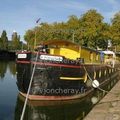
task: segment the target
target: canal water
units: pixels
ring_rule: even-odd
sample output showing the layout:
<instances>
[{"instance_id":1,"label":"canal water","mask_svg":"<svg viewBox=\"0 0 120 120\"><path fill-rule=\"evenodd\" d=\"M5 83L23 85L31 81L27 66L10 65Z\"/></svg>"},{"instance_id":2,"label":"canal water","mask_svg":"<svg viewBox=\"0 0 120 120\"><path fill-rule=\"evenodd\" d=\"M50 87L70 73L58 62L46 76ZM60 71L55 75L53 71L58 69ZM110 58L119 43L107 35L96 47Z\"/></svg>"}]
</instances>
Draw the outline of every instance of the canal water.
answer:
<instances>
[{"instance_id":1,"label":"canal water","mask_svg":"<svg viewBox=\"0 0 120 120\"><path fill-rule=\"evenodd\" d=\"M87 113L91 110L95 103L104 96L104 93L99 92L101 91L97 91L87 97L87 98L79 100L62 102L49 104L47 101L47 104L43 102L32 102L34 103L28 102L25 113L24 117L24 120L83 120L83 119ZM15 61L10 61L4 62L6 61L0 61L0 120L20 120L20 118L22 111L24 103L23 97L19 96L17 87L16 82L16 66ZM107 88L110 89L109 85Z\"/></svg>"},{"instance_id":2,"label":"canal water","mask_svg":"<svg viewBox=\"0 0 120 120\"><path fill-rule=\"evenodd\" d=\"M0 120L14 120L14 116L16 103L17 95L18 93L16 83L16 75L15 62L11 61L12 62L8 62L0 61Z\"/></svg>"}]
</instances>

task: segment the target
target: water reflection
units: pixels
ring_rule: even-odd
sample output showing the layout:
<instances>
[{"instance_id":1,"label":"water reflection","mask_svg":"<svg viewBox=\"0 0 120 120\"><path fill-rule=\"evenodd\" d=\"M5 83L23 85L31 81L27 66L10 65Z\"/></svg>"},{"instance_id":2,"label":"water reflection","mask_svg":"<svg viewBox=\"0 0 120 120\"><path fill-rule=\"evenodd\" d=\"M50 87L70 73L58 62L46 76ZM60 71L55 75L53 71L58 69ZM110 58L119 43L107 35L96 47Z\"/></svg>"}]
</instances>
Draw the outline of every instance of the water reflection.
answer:
<instances>
[{"instance_id":1,"label":"water reflection","mask_svg":"<svg viewBox=\"0 0 120 120\"><path fill-rule=\"evenodd\" d=\"M52 102L52 104L48 102L45 103L45 101L37 102L36 101L32 102L29 101L27 107L26 106L26 111L24 116L24 120L83 120L83 119L88 113L96 103L97 103L104 97L107 92L102 91L97 89L95 89L91 94L83 99L79 100L79 99L77 100L61 102ZM15 119L13 120L19 120L22 112L24 101L24 99L19 95L18 94L15 110ZM104 90L108 91L113 87L113 83L112 85L110 81L110 83L105 85L103 88ZM107 87L110 85L110 88ZM117 83L117 80L116 81Z\"/></svg>"},{"instance_id":2,"label":"water reflection","mask_svg":"<svg viewBox=\"0 0 120 120\"><path fill-rule=\"evenodd\" d=\"M2 80L5 76L5 74L7 70L7 66L6 62L2 61L0 63L0 77Z\"/></svg>"},{"instance_id":3,"label":"water reflection","mask_svg":"<svg viewBox=\"0 0 120 120\"><path fill-rule=\"evenodd\" d=\"M14 61L10 61L8 65L9 70L12 75L15 76L16 74L16 65Z\"/></svg>"},{"instance_id":4,"label":"water reflection","mask_svg":"<svg viewBox=\"0 0 120 120\"><path fill-rule=\"evenodd\" d=\"M71 101L48 102L43 101L39 102L36 101L34 102L29 101L27 106L26 108L25 117L24 115L24 120L83 120L83 119L88 113L97 102L104 96L102 92L96 89L95 91L85 98L81 100L80 99ZM19 95L17 99L17 101L15 111L15 120L19 120L21 115L24 103L24 99Z\"/></svg>"},{"instance_id":5,"label":"water reflection","mask_svg":"<svg viewBox=\"0 0 120 120\"><path fill-rule=\"evenodd\" d=\"M63 104L63 102L59 102L59 105L52 105L54 104L47 106L46 107L45 103L39 102L28 103L24 117L24 120L82 120L87 113L89 112L93 105L91 101L90 102L90 97L85 98L87 99L82 100L78 100L70 102L70 101ZM15 120L19 120L20 118L20 117L22 110L23 104L24 104L20 97L18 95L15 111Z\"/></svg>"},{"instance_id":6,"label":"water reflection","mask_svg":"<svg viewBox=\"0 0 120 120\"><path fill-rule=\"evenodd\" d=\"M0 61L0 77L1 79L0 80L3 80L8 69L10 71L11 75L15 76L16 72L16 65L14 61L7 62L5 61Z\"/></svg>"},{"instance_id":7,"label":"water reflection","mask_svg":"<svg viewBox=\"0 0 120 120\"><path fill-rule=\"evenodd\" d=\"M16 102L16 100L18 92L16 84L16 74L15 76L16 72L15 61L0 61L0 120L14 120L14 113Z\"/></svg>"}]
</instances>

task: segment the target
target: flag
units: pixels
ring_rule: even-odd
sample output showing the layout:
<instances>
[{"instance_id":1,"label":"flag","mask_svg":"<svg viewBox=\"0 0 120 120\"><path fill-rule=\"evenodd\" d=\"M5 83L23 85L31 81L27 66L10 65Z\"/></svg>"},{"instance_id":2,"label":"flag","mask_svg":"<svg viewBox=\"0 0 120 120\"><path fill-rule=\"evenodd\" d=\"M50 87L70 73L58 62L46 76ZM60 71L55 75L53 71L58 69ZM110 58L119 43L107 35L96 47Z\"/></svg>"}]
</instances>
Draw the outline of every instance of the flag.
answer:
<instances>
[{"instance_id":1,"label":"flag","mask_svg":"<svg viewBox=\"0 0 120 120\"><path fill-rule=\"evenodd\" d=\"M38 23L39 22L41 18L37 19L36 23Z\"/></svg>"}]
</instances>

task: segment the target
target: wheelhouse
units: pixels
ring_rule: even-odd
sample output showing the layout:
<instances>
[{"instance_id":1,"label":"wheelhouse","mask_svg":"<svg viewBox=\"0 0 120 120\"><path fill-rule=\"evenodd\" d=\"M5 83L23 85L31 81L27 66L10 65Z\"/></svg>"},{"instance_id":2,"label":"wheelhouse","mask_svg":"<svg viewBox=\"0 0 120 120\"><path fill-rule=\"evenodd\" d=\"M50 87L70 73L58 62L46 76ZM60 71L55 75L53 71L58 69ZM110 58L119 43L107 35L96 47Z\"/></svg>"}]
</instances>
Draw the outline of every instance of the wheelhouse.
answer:
<instances>
[{"instance_id":1,"label":"wheelhouse","mask_svg":"<svg viewBox=\"0 0 120 120\"><path fill-rule=\"evenodd\" d=\"M61 40L51 40L47 41L40 43L41 44L37 46L37 49L41 49L41 47L43 52L47 51L45 52L48 54L60 56L64 56L65 58L74 60L83 59L85 63L100 63L100 52L97 51L89 48L84 47L69 41Z\"/></svg>"}]
</instances>

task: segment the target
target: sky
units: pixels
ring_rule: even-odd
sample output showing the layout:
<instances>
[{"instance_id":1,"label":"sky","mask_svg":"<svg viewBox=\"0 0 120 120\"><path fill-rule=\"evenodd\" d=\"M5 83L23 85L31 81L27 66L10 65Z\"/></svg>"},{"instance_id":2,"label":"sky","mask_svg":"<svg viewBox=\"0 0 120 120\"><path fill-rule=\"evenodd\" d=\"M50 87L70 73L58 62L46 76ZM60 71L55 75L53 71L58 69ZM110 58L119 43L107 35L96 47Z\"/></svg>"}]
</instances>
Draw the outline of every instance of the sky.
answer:
<instances>
[{"instance_id":1,"label":"sky","mask_svg":"<svg viewBox=\"0 0 120 120\"><path fill-rule=\"evenodd\" d=\"M24 37L23 37L25 33L28 29L34 28L37 24L36 25L36 20L39 18L41 18L40 22L47 22L49 23L67 21L69 16L71 15L75 15L79 17L90 9L96 9L97 11L98 12L102 14L104 18L104 21L110 23L111 18L113 18L114 14L118 12L120 9L120 0L1 0L0 3L0 35L4 29L5 30L6 30L8 38L11 39L11 34L12 36L13 31L15 31L21 36L21 40L24 41Z\"/></svg>"}]
</instances>

